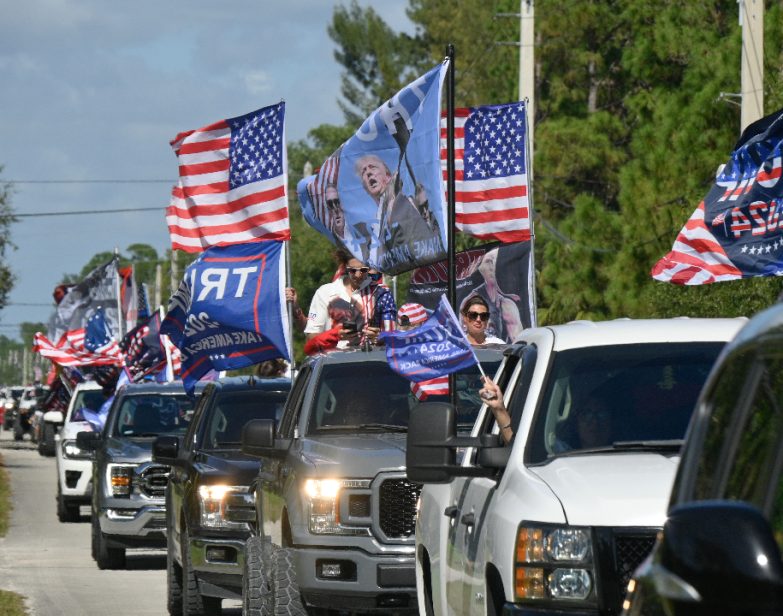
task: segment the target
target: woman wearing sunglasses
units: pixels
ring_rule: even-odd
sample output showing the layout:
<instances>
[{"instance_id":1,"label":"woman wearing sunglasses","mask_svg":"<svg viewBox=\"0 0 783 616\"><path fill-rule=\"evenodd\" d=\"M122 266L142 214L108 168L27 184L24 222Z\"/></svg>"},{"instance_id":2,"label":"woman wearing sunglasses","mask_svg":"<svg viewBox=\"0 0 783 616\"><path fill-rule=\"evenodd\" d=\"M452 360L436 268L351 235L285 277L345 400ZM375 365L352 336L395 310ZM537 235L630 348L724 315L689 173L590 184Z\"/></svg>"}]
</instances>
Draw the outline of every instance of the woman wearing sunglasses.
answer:
<instances>
[{"instance_id":1,"label":"woman wearing sunglasses","mask_svg":"<svg viewBox=\"0 0 783 616\"><path fill-rule=\"evenodd\" d=\"M506 344L504 340L490 335L486 335L486 331L489 319L489 308L488 304L484 298L478 295L474 295L464 302L461 311L462 319L468 341L473 345L496 344Z\"/></svg>"}]
</instances>

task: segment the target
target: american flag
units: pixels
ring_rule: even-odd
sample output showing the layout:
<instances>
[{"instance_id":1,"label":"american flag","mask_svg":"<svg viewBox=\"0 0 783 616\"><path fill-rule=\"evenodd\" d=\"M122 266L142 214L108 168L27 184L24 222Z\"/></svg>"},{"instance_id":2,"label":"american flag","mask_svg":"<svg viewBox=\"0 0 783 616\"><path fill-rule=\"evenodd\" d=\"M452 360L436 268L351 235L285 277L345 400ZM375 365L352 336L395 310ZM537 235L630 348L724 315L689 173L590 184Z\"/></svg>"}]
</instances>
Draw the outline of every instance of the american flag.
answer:
<instances>
[{"instance_id":1,"label":"american flag","mask_svg":"<svg viewBox=\"0 0 783 616\"><path fill-rule=\"evenodd\" d=\"M34 335L33 350L41 355L62 366L87 366L110 365L122 365L123 357L116 342L110 343L103 348L96 347L96 350L88 350L85 345L85 327L77 330L71 330L62 335L56 345L51 343L40 331Z\"/></svg>"},{"instance_id":2,"label":"american flag","mask_svg":"<svg viewBox=\"0 0 783 616\"><path fill-rule=\"evenodd\" d=\"M456 109L455 114L455 210L456 226L460 231L481 239L508 242L527 241L531 239L531 229L526 152L527 134L524 102L517 102L508 104ZM447 140L446 117L441 118L441 157L444 181L447 181Z\"/></svg>"},{"instance_id":3,"label":"american flag","mask_svg":"<svg viewBox=\"0 0 783 616\"><path fill-rule=\"evenodd\" d=\"M167 209L167 220L173 248L189 252L200 252L211 246L226 245L262 240L290 240L290 231L287 201L287 160L284 125L284 102L235 118L220 121L200 129L180 133L171 143L179 162L179 183L173 190L171 204Z\"/></svg>"},{"instance_id":4,"label":"american flag","mask_svg":"<svg viewBox=\"0 0 783 616\"><path fill-rule=\"evenodd\" d=\"M447 375L424 381L418 382L411 382L411 391L419 401L424 401L430 396L436 395L445 396L449 395L449 388L448 383L449 377Z\"/></svg>"}]
</instances>

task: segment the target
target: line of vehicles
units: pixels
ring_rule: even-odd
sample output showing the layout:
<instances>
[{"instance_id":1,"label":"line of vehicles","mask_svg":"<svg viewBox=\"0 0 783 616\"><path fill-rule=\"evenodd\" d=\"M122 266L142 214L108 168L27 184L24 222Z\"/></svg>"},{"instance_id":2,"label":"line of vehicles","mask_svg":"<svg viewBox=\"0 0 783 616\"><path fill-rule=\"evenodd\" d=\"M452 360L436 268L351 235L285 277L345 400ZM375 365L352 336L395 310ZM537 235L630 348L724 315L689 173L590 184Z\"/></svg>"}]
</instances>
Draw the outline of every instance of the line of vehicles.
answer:
<instances>
[{"instance_id":1,"label":"line of vehicles","mask_svg":"<svg viewBox=\"0 0 783 616\"><path fill-rule=\"evenodd\" d=\"M502 387L514 438L504 438L492 412L478 396L482 378L476 366L456 375L456 405L436 396L419 403L406 380L390 370L383 350L336 351L307 359L292 380L234 376L199 385L196 398L187 398L180 384L129 384L117 391L100 432L92 431L83 411L96 412L105 401L102 388L88 382L77 386L56 440L59 520L79 521L79 505L91 504L92 554L99 568L124 568L127 549L152 546L166 550L167 610L172 616L220 614L223 599L241 600L243 615L370 614L576 616L683 614L783 614L783 401L777 342L783 339L783 304L751 319L679 319L572 323L526 330L512 346L476 348L481 367Z\"/></svg>"}]
</instances>

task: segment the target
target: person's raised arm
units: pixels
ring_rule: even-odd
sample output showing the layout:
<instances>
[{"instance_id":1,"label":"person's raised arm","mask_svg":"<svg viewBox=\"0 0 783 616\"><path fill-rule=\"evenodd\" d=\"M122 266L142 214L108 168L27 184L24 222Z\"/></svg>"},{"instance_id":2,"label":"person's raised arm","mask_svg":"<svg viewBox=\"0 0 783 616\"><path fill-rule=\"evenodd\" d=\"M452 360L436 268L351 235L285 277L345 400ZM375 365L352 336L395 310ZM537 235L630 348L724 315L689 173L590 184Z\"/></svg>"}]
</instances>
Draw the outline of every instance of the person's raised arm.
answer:
<instances>
[{"instance_id":1,"label":"person's raised arm","mask_svg":"<svg viewBox=\"0 0 783 616\"><path fill-rule=\"evenodd\" d=\"M483 377L484 385L479 392L480 397L483 399L492 412L499 427L501 435L507 444L513 439L513 433L511 417L506 408L503 399L503 394L499 387L493 380L488 377Z\"/></svg>"}]
</instances>

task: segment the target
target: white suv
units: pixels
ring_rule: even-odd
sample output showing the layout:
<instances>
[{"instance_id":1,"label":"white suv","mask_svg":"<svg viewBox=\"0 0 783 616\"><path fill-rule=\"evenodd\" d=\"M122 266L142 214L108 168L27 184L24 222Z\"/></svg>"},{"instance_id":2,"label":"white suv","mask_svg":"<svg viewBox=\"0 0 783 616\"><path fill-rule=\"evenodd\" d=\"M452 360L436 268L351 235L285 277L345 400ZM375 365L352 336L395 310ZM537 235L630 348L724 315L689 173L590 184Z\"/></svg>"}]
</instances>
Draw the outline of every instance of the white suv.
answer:
<instances>
[{"instance_id":1,"label":"white suv","mask_svg":"<svg viewBox=\"0 0 783 616\"><path fill-rule=\"evenodd\" d=\"M96 413L106 399L101 386L90 380L76 386L70 400L62 428L55 436L55 452L58 482L57 493L57 515L60 522L74 522L80 519L80 505L90 505L92 489L91 478L92 452L79 449L76 443L77 432L93 430L91 424L85 420L82 414L84 407Z\"/></svg>"},{"instance_id":2,"label":"white suv","mask_svg":"<svg viewBox=\"0 0 783 616\"><path fill-rule=\"evenodd\" d=\"M469 439L456 437L454 410L446 403L422 404L412 412L408 435L407 470L409 479L423 483L416 529L416 571L420 613L430 615L544 614L605 615L618 613L630 574L647 555L663 522L682 441L696 398L720 350L747 319L681 319L583 322L525 330L507 353L497 375L515 437L506 446L491 412L483 406ZM459 463L456 455L465 448Z\"/></svg>"}]
</instances>

